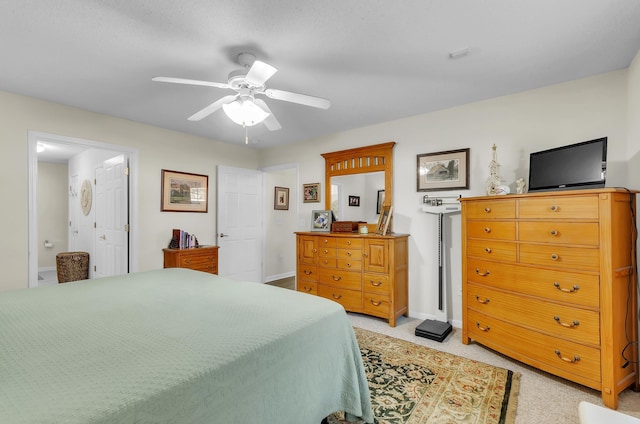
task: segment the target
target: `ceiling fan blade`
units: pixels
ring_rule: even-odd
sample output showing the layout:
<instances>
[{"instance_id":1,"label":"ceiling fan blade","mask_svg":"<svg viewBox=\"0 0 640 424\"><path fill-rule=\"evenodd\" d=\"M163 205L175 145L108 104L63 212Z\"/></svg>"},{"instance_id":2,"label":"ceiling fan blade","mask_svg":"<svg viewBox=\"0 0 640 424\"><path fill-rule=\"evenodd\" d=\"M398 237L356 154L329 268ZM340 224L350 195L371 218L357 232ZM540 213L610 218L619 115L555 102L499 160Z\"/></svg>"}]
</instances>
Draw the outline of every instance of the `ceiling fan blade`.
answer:
<instances>
[{"instance_id":1,"label":"ceiling fan blade","mask_svg":"<svg viewBox=\"0 0 640 424\"><path fill-rule=\"evenodd\" d=\"M291 102L313 107L324 109L328 109L330 106L330 101L327 99L312 96L275 89L264 89L264 94L273 99Z\"/></svg>"},{"instance_id":2,"label":"ceiling fan blade","mask_svg":"<svg viewBox=\"0 0 640 424\"><path fill-rule=\"evenodd\" d=\"M235 100L239 95L229 95L219 99L215 102L197 112L188 118L188 120L193 121L198 121L203 119L222 107L223 105L231 102Z\"/></svg>"},{"instance_id":3,"label":"ceiling fan blade","mask_svg":"<svg viewBox=\"0 0 640 424\"><path fill-rule=\"evenodd\" d=\"M278 71L276 68L270 65L256 59L251 67L248 72L245 78L247 82L253 85L257 86L261 86Z\"/></svg>"},{"instance_id":4,"label":"ceiling fan blade","mask_svg":"<svg viewBox=\"0 0 640 424\"><path fill-rule=\"evenodd\" d=\"M262 99L255 99L254 101L256 105L257 105L266 112L270 115L263 121L265 125L269 131L275 131L281 129L281 125L275 117L273 113Z\"/></svg>"},{"instance_id":5,"label":"ceiling fan blade","mask_svg":"<svg viewBox=\"0 0 640 424\"><path fill-rule=\"evenodd\" d=\"M179 78L167 77L154 77L151 81L158 82L162 82L192 85L207 86L219 88L233 88L229 84L225 83L221 83L195 80Z\"/></svg>"}]
</instances>

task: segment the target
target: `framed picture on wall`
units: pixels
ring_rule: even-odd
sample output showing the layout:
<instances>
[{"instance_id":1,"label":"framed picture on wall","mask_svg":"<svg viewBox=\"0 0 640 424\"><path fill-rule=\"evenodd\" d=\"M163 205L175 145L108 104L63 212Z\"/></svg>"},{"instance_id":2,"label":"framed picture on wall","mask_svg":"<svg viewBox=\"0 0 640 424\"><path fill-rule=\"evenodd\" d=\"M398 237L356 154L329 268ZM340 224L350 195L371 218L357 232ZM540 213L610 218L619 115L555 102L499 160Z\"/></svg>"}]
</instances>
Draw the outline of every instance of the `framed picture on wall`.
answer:
<instances>
[{"instance_id":1,"label":"framed picture on wall","mask_svg":"<svg viewBox=\"0 0 640 424\"><path fill-rule=\"evenodd\" d=\"M274 210L289 210L289 188L281 187L275 187L274 196Z\"/></svg>"},{"instance_id":2,"label":"framed picture on wall","mask_svg":"<svg viewBox=\"0 0 640 424\"><path fill-rule=\"evenodd\" d=\"M348 196L348 202L349 206L359 207L360 205L360 197L358 196L350 196L352 195Z\"/></svg>"},{"instance_id":3,"label":"framed picture on wall","mask_svg":"<svg viewBox=\"0 0 640 424\"><path fill-rule=\"evenodd\" d=\"M303 184L303 203L320 202L320 183L310 183L308 184Z\"/></svg>"},{"instance_id":4,"label":"framed picture on wall","mask_svg":"<svg viewBox=\"0 0 640 424\"><path fill-rule=\"evenodd\" d=\"M163 169L161 181L161 211L176 212L197 212L206 213L208 210L208 176L204 175L168 170Z\"/></svg>"},{"instance_id":5,"label":"framed picture on wall","mask_svg":"<svg viewBox=\"0 0 640 424\"><path fill-rule=\"evenodd\" d=\"M446 151L417 155L417 191L429 191L459 189L469 189L469 156L470 148L465 149Z\"/></svg>"}]
</instances>

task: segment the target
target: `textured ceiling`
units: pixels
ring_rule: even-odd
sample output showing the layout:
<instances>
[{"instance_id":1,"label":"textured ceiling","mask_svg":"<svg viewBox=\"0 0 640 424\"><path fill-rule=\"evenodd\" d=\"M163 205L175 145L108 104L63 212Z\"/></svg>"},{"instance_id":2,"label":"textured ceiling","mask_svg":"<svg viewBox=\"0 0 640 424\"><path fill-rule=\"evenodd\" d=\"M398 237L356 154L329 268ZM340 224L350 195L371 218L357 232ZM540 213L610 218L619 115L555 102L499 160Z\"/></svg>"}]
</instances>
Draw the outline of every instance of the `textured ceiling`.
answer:
<instances>
[{"instance_id":1,"label":"textured ceiling","mask_svg":"<svg viewBox=\"0 0 640 424\"><path fill-rule=\"evenodd\" d=\"M235 144L244 144L244 129L230 121L221 109L198 123L186 118L220 97L234 93L224 89L151 82L155 75L225 82L229 72L240 67L235 61L238 53L247 51L279 69L266 86L331 99L331 109L325 110L264 98L283 127L270 133L262 124L249 129L250 145L257 148L279 145L512 93L627 67L640 48L640 1L636 0L385 0L266 1L230 0L70 0L60 1L0 1L0 89ZM450 52L468 48L468 55L451 60Z\"/></svg>"}]
</instances>

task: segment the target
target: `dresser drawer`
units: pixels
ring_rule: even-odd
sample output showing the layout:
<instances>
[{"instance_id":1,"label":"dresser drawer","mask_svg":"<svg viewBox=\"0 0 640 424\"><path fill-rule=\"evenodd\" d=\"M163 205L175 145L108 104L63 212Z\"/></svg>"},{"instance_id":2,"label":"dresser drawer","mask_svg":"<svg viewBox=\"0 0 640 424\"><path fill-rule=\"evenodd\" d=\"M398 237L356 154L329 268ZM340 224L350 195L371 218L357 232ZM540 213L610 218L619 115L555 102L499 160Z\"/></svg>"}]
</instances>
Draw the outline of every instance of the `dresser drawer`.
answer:
<instances>
[{"instance_id":1,"label":"dresser drawer","mask_svg":"<svg viewBox=\"0 0 640 424\"><path fill-rule=\"evenodd\" d=\"M493 239L512 240L516 240L516 223L507 221L491 221L484 220L480 221L469 221L467 225L467 233L468 237L477 238Z\"/></svg>"},{"instance_id":2,"label":"dresser drawer","mask_svg":"<svg viewBox=\"0 0 640 424\"><path fill-rule=\"evenodd\" d=\"M390 312L390 307L389 296L375 293L364 292L364 297L364 304L363 302L364 313L375 316L382 317L387 317Z\"/></svg>"},{"instance_id":3,"label":"dresser drawer","mask_svg":"<svg viewBox=\"0 0 640 424\"><path fill-rule=\"evenodd\" d=\"M319 282L333 286L361 290L362 288L362 279L360 271L348 271L337 269L321 268L319 270Z\"/></svg>"},{"instance_id":4,"label":"dresser drawer","mask_svg":"<svg viewBox=\"0 0 640 424\"><path fill-rule=\"evenodd\" d=\"M544 221L525 221L518 224L519 241L552 243L561 244L571 244L597 246L599 245L599 225L595 222L566 222Z\"/></svg>"},{"instance_id":5,"label":"dresser drawer","mask_svg":"<svg viewBox=\"0 0 640 424\"><path fill-rule=\"evenodd\" d=\"M361 260L362 258L362 249L360 248L356 248L352 249L337 249L336 254L336 255L338 259L342 259Z\"/></svg>"},{"instance_id":6,"label":"dresser drawer","mask_svg":"<svg viewBox=\"0 0 640 424\"><path fill-rule=\"evenodd\" d=\"M466 212L468 219L495 219L516 218L516 204L515 199L491 199L489 200L484 200L471 202L467 204Z\"/></svg>"},{"instance_id":7,"label":"dresser drawer","mask_svg":"<svg viewBox=\"0 0 640 424\"><path fill-rule=\"evenodd\" d=\"M317 266L304 264L299 264L297 272L297 277L298 281L304 281L317 282L318 276Z\"/></svg>"},{"instance_id":8,"label":"dresser drawer","mask_svg":"<svg viewBox=\"0 0 640 424\"><path fill-rule=\"evenodd\" d=\"M340 248L357 249L361 249L362 247L362 239L360 238L352 238L338 237L340 238L336 238L337 247Z\"/></svg>"},{"instance_id":9,"label":"dresser drawer","mask_svg":"<svg viewBox=\"0 0 640 424\"><path fill-rule=\"evenodd\" d=\"M337 266L337 259L334 257L323 257L318 259L318 264L323 267L336 268Z\"/></svg>"},{"instance_id":10,"label":"dresser drawer","mask_svg":"<svg viewBox=\"0 0 640 424\"><path fill-rule=\"evenodd\" d=\"M316 241L317 241L318 248L325 248L323 247L335 248L337 247L337 243L336 238L332 237L329 237L319 236Z\"/></svg>"},{"instance_id":11,"label":"dresser drawer","mask_svg":"<svg viewBox=\"0 0 640 424\"><path fill-rule=\"evenodd\" d=\"M334 248L328 247L319 247L318 250L318 254L319 258L335 258L337 254L337 250L334 246Z\"/></svg>"},{"instance_id":12,"label":"dresser drawer","mask_svg":"<svg viewBox=\"0 0 640 424\"><path fill-rule=\"evenodd\" d=\"M299 291L310 294L317 295L317 283L313 282L305 281L298 281L297 284L297 291Z\"/></svg>"},{"instance_id":13,"label":"dresser drawer","mask_svg":"<svg viewBox=\"0 0 640 424\"><path fill-rule=\"evenodd\" d=\"M347 310L362 310L362 292L357 290L352 290L319 284L318 287L318 295L325 298L332 300L339 303Z\"/></svg>"},{"instance_id":14,"label":"dresser drawer","mask_svg":"<svg viewBox=\"0 0 640 424\"><path fill-rule=\"evenodd\" d=\"M556 375L596 389L601 389L600 349L546 335L533 330L526 329L497 319L469 309L466 317L469 337L487 346L516 359Z\"/></svg>"},{"instance_id":15,"label":"dresser drawer","mask_svg":"<svg viewBox=\"0 0 640 424\"><path fill-rule=\"evenodd\" d=\"M180 258L180 267L203 271L210 272L217 266L217 259L212 253L202 252L205 254L191 254L187 256Z\"/></svg>"},{"instance_id":16,"label":"dresser drawer","mask_svg":"<svg viewBox=\"0 0 640 424\"><path fill-rule=\"evenodd\" d=\"M600 266L599 261L599 250L595 248L564 247L556 245L534 244L520 243L520 263L525 263L553 267L590 271L598 271Z\"/></svg>"},{"instance_id":17,"label":"dresser drawer","mask_svg":"<svg viewBox=\"0 0 640 424\"><path fill-rule=\"evenodd\" d=\"M363 276L363 288L365 292L385 294L389 294L391 289L390 278L388 274L381 274L365 273Z\"/></svg>"},{"instance_id":18,"label":"dresser drawer","mask_svg":"<svg viewBox=\"0 0 640 424\"><path fill-rule=\"evenodd\" d=\"M513 264L505 264L471 258L467 259L467 281L488 286L521 293L556 301L590 308L596 311L599 307L599 277L595 274L580 274L575 272L561 271L530 267Z\"/></svg>"},{"instance_id":19,"label":"dresser drawer","mask_svg":"<svg viewBox=\"0 0 640 424\"><path fill-rule=\"evenodd\" d=\"M599 312L548 302L538 299L504 292L469 283L467 291L467 302L468 308L476 310L485 314L510 323L535 330L559 338L596 346L600 344L599 329Z\"/></svg>"},{"instance_id":20,"label":"dresser drawer","mask_svg":"<svg viewBox=\"0 0 640 424\"><path fill-rule=\"evenodd\" d=\"M337 263L336 267L340 269L350 270L361 271L362 269L362 263L360 260L344 259L337 259Z\"/></svg>"},{"instance_id":21,"label":"dresser drawer","mask_svg":"<svg viewBox=\"0 0 640 424\"><path fill-rule=\"evenodd\" d=\"M519 218L563 219L570 219L574 220L581 219L597 219L599 215L598 210L598 197L593 195L587 196L551 196L540 198L524 198L519 200Z\"/></svg>"},{"instance_id":22,"label":"dresser drawer","mask_svg":"<svg viewBox=\"0 0 640 424\"><path fill-rule=\"evenodd\" d=\"M516 262L516 257L517 245L513 242L509 242L490 240L485 240L469 239L467 242L467 256L512 262Z\"/></svg>"}]
</instances>

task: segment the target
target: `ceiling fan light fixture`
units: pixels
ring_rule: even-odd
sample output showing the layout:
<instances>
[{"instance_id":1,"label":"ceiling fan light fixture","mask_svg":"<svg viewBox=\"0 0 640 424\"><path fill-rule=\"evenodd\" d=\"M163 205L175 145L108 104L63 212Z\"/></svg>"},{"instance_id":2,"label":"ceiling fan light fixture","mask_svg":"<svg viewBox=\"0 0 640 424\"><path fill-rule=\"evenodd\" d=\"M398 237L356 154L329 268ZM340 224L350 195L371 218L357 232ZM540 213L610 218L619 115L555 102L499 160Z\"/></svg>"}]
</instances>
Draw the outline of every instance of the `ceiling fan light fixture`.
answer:
<instances>
[{"instance_id":1,"label":"ceiling fan light fixture","mask_svg":"<svg viewBox=\"0 0 640 424\"><path fill-rule=\"evenodd\" d=\"M262 122L270 115L252 101L250 100L236 100L223 106L223 109L226 115L236 124L246 126L253 126Z\"/></svg>"}]
</instances>

